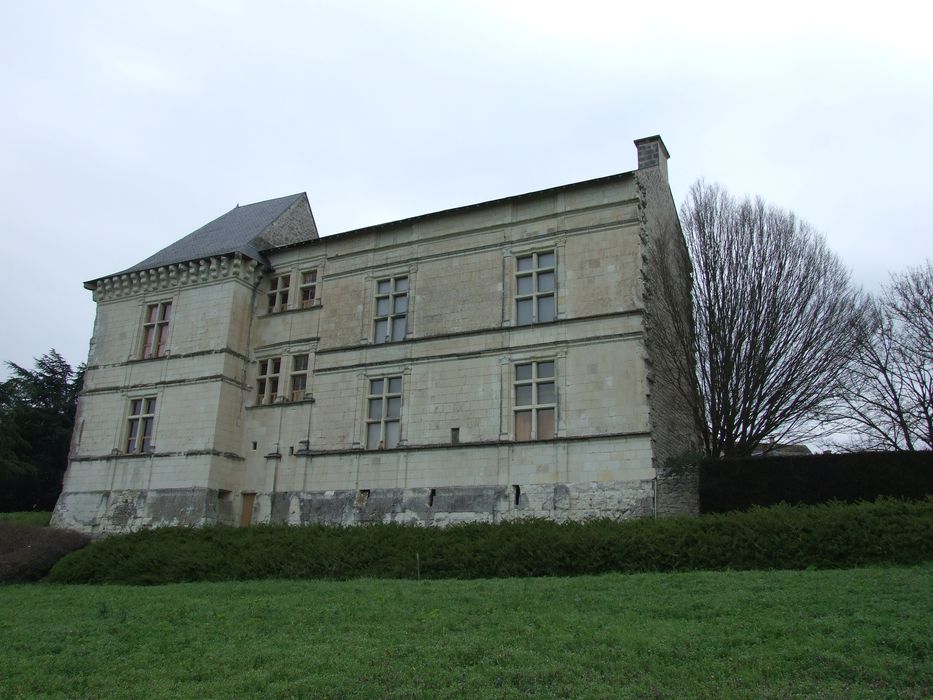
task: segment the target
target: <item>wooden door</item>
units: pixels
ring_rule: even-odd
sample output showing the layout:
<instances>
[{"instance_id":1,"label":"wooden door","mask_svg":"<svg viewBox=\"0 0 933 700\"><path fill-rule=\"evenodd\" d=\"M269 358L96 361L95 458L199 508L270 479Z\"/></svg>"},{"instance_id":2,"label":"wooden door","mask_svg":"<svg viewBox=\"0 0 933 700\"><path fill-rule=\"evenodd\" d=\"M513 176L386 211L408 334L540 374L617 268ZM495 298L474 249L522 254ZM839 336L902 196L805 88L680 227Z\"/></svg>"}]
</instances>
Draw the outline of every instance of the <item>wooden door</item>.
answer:
<instances>
[{"instance_id":1,"label":"wooden door","mask_svg":"<svg viewBox=\"0 0 933 700\"><path fill-rule=\"evenodd\" d=\"M242 507L239 524L241 526L248 526L252 523L253 510L255 498L255 493L242 493Z\"/></svg>"}]
</instances>

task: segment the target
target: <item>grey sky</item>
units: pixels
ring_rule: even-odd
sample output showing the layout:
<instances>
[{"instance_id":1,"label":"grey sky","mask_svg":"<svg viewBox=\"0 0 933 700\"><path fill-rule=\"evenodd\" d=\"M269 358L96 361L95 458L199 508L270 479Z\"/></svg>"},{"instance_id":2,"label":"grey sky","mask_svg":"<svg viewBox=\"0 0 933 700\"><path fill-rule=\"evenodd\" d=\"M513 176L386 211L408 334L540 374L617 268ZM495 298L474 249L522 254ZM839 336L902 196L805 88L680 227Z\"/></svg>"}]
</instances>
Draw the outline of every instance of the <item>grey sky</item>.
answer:
<instances>
[{"instance_id":1,"label":"grey sky","mask_svg":"<svg viewBox=\"0 0 933 700\"><path fill-rule=\"evenodd\" d=\"M307 190L321 235L634 169L633 139L660 132L671 152L671 184L678 204L699 176L793 210L823 232L860 284L872 289L891 272L933 256L931 224L933 141L933 46L926 35L931 19L919 3L780 3L765 11L748 2L671 4L574 2L231 2L224 0L136 2L5 1L0 6L0 205L4 251L1 359L27 364L54 346L74 365L86 359L95 306L81 282L124 269L235 206Z\"/></svg>"}]
</instances>

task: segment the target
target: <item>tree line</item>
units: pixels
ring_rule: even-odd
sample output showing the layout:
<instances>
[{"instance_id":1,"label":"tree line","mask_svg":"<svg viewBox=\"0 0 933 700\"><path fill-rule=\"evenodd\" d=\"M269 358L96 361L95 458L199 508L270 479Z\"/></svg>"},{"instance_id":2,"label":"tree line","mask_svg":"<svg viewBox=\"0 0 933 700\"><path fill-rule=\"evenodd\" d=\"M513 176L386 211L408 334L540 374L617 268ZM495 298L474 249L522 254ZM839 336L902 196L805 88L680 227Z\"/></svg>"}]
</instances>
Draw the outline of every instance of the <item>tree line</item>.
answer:
<instances>
[{"instance_id":1,"label":"tree line","mask_svg":"<svg viewBox=\"0 0 933 700\"><path fill-rule=\"evenodd\" d=\"M783 444L805 441L829 434L847 434L845 449L892 450L933 450L933 268L930 261L891 276L878 294L866 294L855 286L840 259L828 248L823 237L792 213L754 198L735 198L720 186L697 181L679 210L681 230L649 241L646 295L653 297L665 320L660 331L665 351L654 359L658 374L673 378L682 399L692 412L698 443L688 452L714 458L747 456ZM77 400L83 381L83 365L74 370L54 349L36 359L32 370L7 361L11 377L0 384L0 510L49 510L55 505L66 466ZM683 235L690 257L679 256L671 246ZM692 297L692 306L684 303L684 286Z\"/></svg>"}]
</instances>

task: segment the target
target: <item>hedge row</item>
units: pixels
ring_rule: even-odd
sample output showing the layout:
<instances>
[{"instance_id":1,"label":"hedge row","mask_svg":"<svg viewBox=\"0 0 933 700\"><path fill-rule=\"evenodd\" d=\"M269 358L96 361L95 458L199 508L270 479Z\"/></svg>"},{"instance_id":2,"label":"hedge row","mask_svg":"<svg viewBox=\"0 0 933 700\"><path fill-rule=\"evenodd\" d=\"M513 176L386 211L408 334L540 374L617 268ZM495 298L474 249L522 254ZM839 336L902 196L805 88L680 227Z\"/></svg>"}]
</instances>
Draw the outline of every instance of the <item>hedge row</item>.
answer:
<instances>
[{"instance_id":1,"label":"hedge row","mask_svg":"<svg viewBox=\"0 0 933 700\"><path fill-rule=\"evenodd\" d=\"M499 524L464 524L441 529L399 525L335 526L258 526L250 528L164 528L104 539L59 561L48 580L63 583L161 584L174 582L264 579L344 579L356 577L405 578L477 578L691 570L835 568L880 564L911 564L933 559L933 500L910 502L887 499L854 505L835 503L814 507L784 505L742 513L672 519L556 523L544 520L525 520Z\"/></svg>"},{"instance_id":2,"label":"hedge row","mask_svg":"<svg viewBox=\"0 0 933 700\"><path fill-rule=\"evenodd\" d=\"M38 580L46 576L55 563L65 555L88 545L91 539L87 536L73 531L58 530L11 520L0 520L0 583L9 583L33 581Z\"/></svg>"},{"instance_id":3,"label":"hedge row","mask_svg":"<svg viewBox=\"0 0 933 700\"><path fill-rule=\"evenodd\" d=\"M700 508L702 513L719 513L781 503L819 504L834 500L847 502L872 501L882 496L921 500L933 494L933 451L920 452L868 452L841 454L759 457L736 460L708 460L700 463Z\"/></svg>"}]
</instances>

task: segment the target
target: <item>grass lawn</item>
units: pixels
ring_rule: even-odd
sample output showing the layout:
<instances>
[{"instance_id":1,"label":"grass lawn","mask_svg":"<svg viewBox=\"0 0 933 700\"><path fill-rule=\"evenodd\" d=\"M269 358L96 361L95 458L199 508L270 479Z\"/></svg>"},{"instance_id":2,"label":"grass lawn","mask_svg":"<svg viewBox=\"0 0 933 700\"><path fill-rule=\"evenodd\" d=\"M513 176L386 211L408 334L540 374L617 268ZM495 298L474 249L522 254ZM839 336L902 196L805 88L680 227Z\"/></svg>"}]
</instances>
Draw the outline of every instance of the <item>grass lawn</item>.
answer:
<instances>
[{"instance_id":1,"label":"grass lawn","mask_svg":"<svg viewBox=\"0 0 933 700\"><path fill-rule=\"evenodd\" d=\"M21 512L12 512L0 513L0 522L13 522L44 527L48 526L51 516L51 512L41 511L31 512L33 511L25 511Z\"/></svg>"},{"instance_id":2,"label":"grass lawn","mask_svg":"<svg viewBox=\"0 0 933 700\"><path fill-rule=\"evenodd\" d=\"M561 697L923 698L933 695L933 563L917 567L785 572L718 572L456 581L357 580L344 582L294 581L180 584L155 587L22 585L0 588L0 697L86 698L478 698Z\"/></svg>"}]
</instances>

